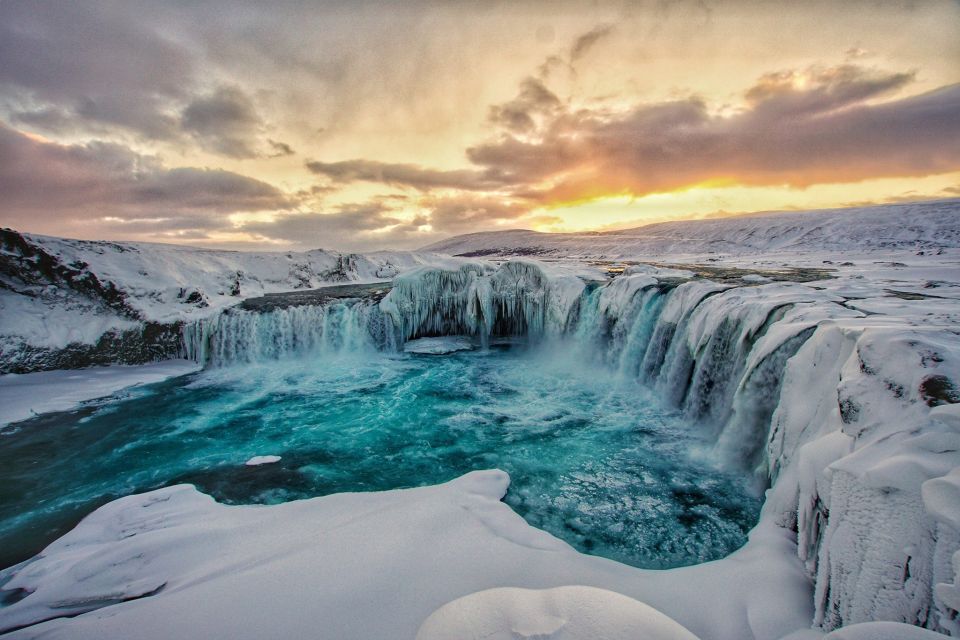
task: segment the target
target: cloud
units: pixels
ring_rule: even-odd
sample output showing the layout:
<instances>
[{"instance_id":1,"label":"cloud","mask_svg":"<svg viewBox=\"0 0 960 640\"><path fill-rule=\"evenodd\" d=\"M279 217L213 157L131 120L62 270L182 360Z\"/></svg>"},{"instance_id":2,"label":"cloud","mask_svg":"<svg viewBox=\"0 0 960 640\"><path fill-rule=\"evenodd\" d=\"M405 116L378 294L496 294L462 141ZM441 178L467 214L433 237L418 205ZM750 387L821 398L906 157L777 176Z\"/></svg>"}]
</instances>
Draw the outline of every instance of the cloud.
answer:
<instances>
[{"instance_id":1,"label":"cloud","mask_svg":"<svg viewBox=\"0 0 960 640\"><path fill-rule=\"evenodd\" d=\"M398 249L419 247L451 234L474 231L480 228L556 223L561 221L551 216L528 217L528 208L524 203L496 197L462 194L454 196L435 197L427 195L418 199L415 204L420 212L411 219L398 215L392 198L379 198L366 203L343 205L330 212L293 212L280 215L271 220L245 223L239 230L270 241L278 241L304 247L332 247L358 251L388 247Z\"/></svg>"},{"instance_id":2,"label":"cloud","mask_svg":"<svg viewBox=\"0 0 960 640\"><path fill-rule=\"evenodd\" d=\"M19 119L39 124L45 114L47 123L65 129L84 130L88 124L117 126L136 131L150 138L167 139L174 137L176 122L168 108L171 101L184 99L196 81L198 72L194 58L186 50L129 15L121 4L106 12L85 3L65 3L54 6L42 1L0 2L0 84L14 91L21 101L34 104L34 108L24 110ZM58 117L50 120L56 108Z\"/></svg>"},{"instance_id":3,"label":"cloud","mask_svg":"<svg viewBox=\"0 0 960 640\"><path fill-rule=\"evenodd\" d=\"M904 87L914 80L915 72L895 73L886 73L849 64L834 67L814 67L803 71L789 70L765 74L745 94L746 101L756 112L778 117L794 114L812 114L840 109L891 93Z\"/></svg>"},{"instance_id":4,"label":"cloud","mask_svg":"<svg viewBox=\"0 0 960 640\"><path fill-rule=\"evenodd\" d=\"M524 203L493 197L480 197L469 195L424 199L420 204L429 211L429 223L434 230L446 233L460 233L474 231L478 229L514 223L528 213L529 206Z\"/></svg>"},{"instance_id":5,"label":"cloud","mask_svg":"<svg viewBox=\"0 0 960 640\"><path fill-rule=\"evenodd\" d=\"M853 182L872 178L934 175L960 169L960 84L924 94L891 99L915 78L912 72L890 73L849 64L767 73L745 92L741 110L718 115L699 97L652 103L637 103L628 108L571 108L540 80L525 77L514 100L492 107L490 117L501 132L490 140L465 150L473 169L449 170L360 159L329 163L309 162L306 167L336 184L361 181L414 188L427 193L417 201L429 214L433 230L445 232L473 231L479 228L523 223L540 206L613 195L642 195L692 187L700 184L805 187L815 184ZM438 197L428 193L435 188L462 192Z\"/></svg>"},{"instance_id":6,"label":"cloud","mask_svg":"<svg viewBox=\"0 0 960 640\"><path fill-rule=\"evenodd\" d=\"M563 106L559 98L545 86L541 80L531 77L527 77L520 83L520 90L516 98L500 105L491 106L489 113L489 121L515 133L528 133L537 127L537 121L551 116L557 113Z\"/></svg>"},{"instance_id":7,"label":"cloud","mask_svg":"<svg viewBox=\"0 0 960 640\"><path fill-rule=\"evenodd\" d=\"M330 163L317 161L308 161L305 166L313 173L325 176L338 183L346 183L358 181L377 182L393 186L410 187L421 190L440 188L471 190L482 190L497 189L506 183L496 170L481 171L473 170L442 170L423 167L415 164L397 163L390 163L361 159L355 159Z\"/></svg>"},{"instance_id":8,"label":"cloud","mask_svg":"<svg viewBox=\"0 0 960 640\"><path fill-rule=\"evenodd\" d=\"M578 37L571 48L570 55L570 60L571 64L576 62L584 56L599 42L611 34L614 29L612 25L599 25L588 32Z\"/></svg>"},{"instance_id":9,"label":"cloud","mask_svg":"<svg viewBox=\"0 0 960 640\"><path fill-rule=\"evenodd\" d=\"M139 228L212 228L224 225L224 215L236 212L291 209L296 203L289 196L267 183L226 170L194 168L167 168L154 156L141 155L122 145L100 142L77 145L64 145L36 139L0 123L0 201L0 219L4 224L53 231L60 224L111 218L120 223L135 224Z\"/></svg>"},{"instance_id":10,"label":"cloud","mask_svg":"<svg viewBox=\"0 0 960 640\"><path fill-rule=\"evenodd\" d=\"M295 150L289 145L285 143L273 140L268 138L267 142L273 152L268 157L279 157L295 155Z\"/></svg>"},{"instance_id":11,"label":"cloud","mask_svg":"<svg viewBox=\"0 0 960 640\"><path fill-rule=\"evenodd\" d=\"M426 217L418 216L411 220L400 219L388 208L380 203L343 205L335 211L327 213L312 212L283 214L270 221L245 223L241 230L266 239L283 241L296 246L314 248L323 247L359 251L385 248L410 248L418 246L437 237L424 229L428 222Z\"/></svg>"},{"instance_id":12,"label":"cloud","mask_svg":"<svg viewBox=\"0 0 960 640\"><path fill-rule=\"evenodd\" d=\"M544 125L542 135L524 140L508 132L497 139L468 149L468 158L482 170L500 175L517 185L526 185L512 192L544 203L626 193L640 195L689 187L708 182L724 184L809 186L813 184L852 182L870 178L932 175L960 168L960 85L951 85L929 93L876 103L876 99L904 87L913 76L909 73L888 74L848 65L840 67L810 70L801 76L799 72L768 74L746 92L747 105L742 111L726 117L712 114L704 101L695 97L668 102L635 104L631 109L613 112L600 109L563 110Z\"/></svg>"},{"instance_id":13,"label":"cloud","mask_svg":"<svg viewBox=\"0 0 960 640\"><path fill-rule=\"evenodd\" d=\"M183 109L181 116L182 128L196 139L203 148L227 156L237 158L249 158L259 155L251 144L251 140L255 140L263 126L263 122L249 97L240 88L224 86L217 89L211 93L194 99Z\"/></svg>"}]
</instances>

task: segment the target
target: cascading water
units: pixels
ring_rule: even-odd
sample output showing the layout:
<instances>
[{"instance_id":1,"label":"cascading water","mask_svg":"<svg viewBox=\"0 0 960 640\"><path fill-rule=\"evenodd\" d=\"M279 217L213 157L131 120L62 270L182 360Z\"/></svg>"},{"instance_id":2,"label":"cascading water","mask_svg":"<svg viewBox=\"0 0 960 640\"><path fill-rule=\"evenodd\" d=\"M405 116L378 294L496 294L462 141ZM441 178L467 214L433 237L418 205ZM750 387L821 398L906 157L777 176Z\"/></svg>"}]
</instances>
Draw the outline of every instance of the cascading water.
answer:
<instances>
[{"instance_id":1,"label":"cascading water","mask_svg":"<svg viewBox=\"0 0 960 640\"><path fill-rule=\"evenodd\" d=\"M665 284L646 274L625 275L604 283L587 283L572 275L547 275L537 263L511 260L496 268L486 263L466 263L457 269L421 268L397 277L389 294L378 302L361 298L274 309L264 312L236 309L184 329L184 349L187 356L214 366L362 350L397 351L406 341L427 336L470 336L485 348L493 338L523 336L530 344L575 349L580 356L616 371L623 377L649 385L665 405L678 408L716 442L717 457L725 463L757 470L765 469L761 456L767 427L779 392L779 375L787 359L800 347L810 331L788 336L765 359L750 361L756 344L793 304L810 302L811 289L776 284L774 295L757 287L734 287L701 280Z\"/></svg>"}]
</instances>

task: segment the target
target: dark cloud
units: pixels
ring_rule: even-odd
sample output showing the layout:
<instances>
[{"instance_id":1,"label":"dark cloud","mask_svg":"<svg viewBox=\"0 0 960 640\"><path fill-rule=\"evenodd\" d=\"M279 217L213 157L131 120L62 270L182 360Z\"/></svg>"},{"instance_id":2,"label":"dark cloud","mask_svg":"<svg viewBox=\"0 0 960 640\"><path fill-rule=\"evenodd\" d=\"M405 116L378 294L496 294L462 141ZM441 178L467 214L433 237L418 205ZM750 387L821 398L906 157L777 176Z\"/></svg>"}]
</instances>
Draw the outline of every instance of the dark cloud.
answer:
<instances>
[{"instance_id":1,"label":"dark cloud","mask_svg":"<svg viewBox=\"0 0 960 640\"><path fill-rule=\"evenodd\" d=\"M266 140L272 151L269 156L270 158L295 155L295 150L288 144L270 139Z\"/></svg>"},{"instance_id":2,"label":"dark cloud","mask_svg":"<svg viewBox=\"0 0 960 640\"><path fill-rule=\"evenodd\" d=\"M613 25L600 25L577 38L571 48L570 55L570 62L574 63L584 56L600 41L610 35L613 31Z\"/></svg>"},{"instance_id":3,"label":"dark cloud","mask_svg":"<svg viewBox=\"0 0 960 640\"><path fill-rule=\"evenodd\" d=\"M10 120L48 133L99 136L133 134L145 140L168 142L187 149L195 144L206 151L234 158L251 158L286 152L263 138L267 124L244 88L217 82L195 44L191 46L182 29L144 18L151 8L130 3L54 3L42 1L20 0L0 3L0 87L4 92ZM212 92L203 88L214 84ZM175 39L164 34L181 36Z\"/></svg>"},{"instance_id":4,"label":"dark cloud","mask_svg":"<svg viewBox=\"0 0 960 640\"><path fill-rule=\"evenodd\" d=\"M235 212L290 209L295 203L288 196L269 184L225 170L192 168L167 168L155 157L141 155L122 145L98 142L81 145L62 145L33 138L0 123L0 221L9 226L53 229L61 222L110 218L158 228L214 227L223 223L222 215Z\"/></svg>"},{"instance_id":5,"label":"dark cloud","mask_svg":"<svg viewBox=\"0 0 960 640\"><path fill-rule=\"evenodd\" d=\"M853 65L848 64L835 67L815 68L804 71L789 70L766 74L751 88L745 93L745 97L756 113L780 117L792 114L814 114L843 108L885 95L902 88L914 80L916 73L885 73Z\"/></svg>"},{"instance_id":6,"label":"dark cloud","mask_svg":"<svg viewBox=\"0 0 960 640\"><path fill-rule=\"evenodd\" d=\"M266 239L283 241L303 247L325 247L358 251L385 248L410 248L439 237L423 230L429 220L424 216L416 216L411 222L398 217L388 208L379 202L358 205L344 205L333 212L325 213L314 212L284 214L269 222L251 222L244 225L242 230Z\"/></svg>"},{"instance_id":7,"label":"dark cloud","mask_svg":"<svg viewBox=\"0 0 960 640\"><path fill-rule=\"evenodd\" d=\"M237 87L220 87L212 93L193 99L184 109L181 115L182 128L194 137L203 148L227 156L237 158L249 158L258 156L258 152L251 144L258 136L264 123L249 97Z\"/></svg>"},{"instance_id":8,"label":"dark cloud","mask_svg":"<svg viewBox=\"0 0 960 640\"><path fill-rule=\"evenodd\" d=\"M445 188L469 190L490 190L504 186L506 180L495 170L442 170L423 167L415 164L397 163L387 163L371 160L355 159L329 163L317 161L308 161L305 166L313 173L325 176L338 183L346 183L358 181L376 182L395 186L410 187L422 190Z\"/></svg>"},{"instance_id":9,"label":"dark cloud","mask_svg":"<svg viewBox=\"0 0 960 640\"><path fill-rule=\"evenodd\" d=\"M134 17L123 4L105 7L84 3L53 3L42 1L17 0L13 2L0 2L0 86L5 85L23 100L34 103L35 108L26 110L21 119L33 113L35 124L46 113L46 123L63 130L70 118L72 128L86 130L86 124L120 126L153 138L166 139L175 135L175 121L168 109L171 101L184 99L197 79L197 65L190 53ZM52 108L59 110L58 118L51 120Z\"/></svg>"},{"instance_id":10,"label":"dark cloud","mask_svg":"<svg viewBox=\"0 0 960 640\"><path fill-rule=\"evenodd\" d=\"M494 226L502 226L506 223L512 223L525 215L529 209L527 204L500 198L465 195L424 200L421 204L429 210L429 221L434 230L446 233L461 233Z\"/></svg>"},{"instance_id":11,"label":"dark cloud","mask_svg":"<svg viewBox=\"0 0 960 640\"><path fill-rule=\"evenodd\" d=\"M251 222L244 224L241 230L266 240L287 242L302 247L334 247L357 251L386 248L414 248L454 233L473 231L482 228L513 226L524 224L559 222L557 218L543 217L533 219L525 218L528 208L521 203L501 198L465 194L456 196L420 198L417 203L422 211L411 219L401 218L391 206L391 198L379 198L367 203L341 206L330 212L291 213L278 216L273 221Z\"/></svg>"},{"instance_id":12,"label":"dark cloud","mask_svg":"<svg viewBox=\"0 0 960 640\"><path fill-rule=\"evenodd\" d=\"M541 80L531 77L527 77L521 82L518 96L510 101L500 105L495 105L490 108L489 120L511 132L520 133L527 133L533 131L538 125L538 121L550 117L558 112L563 106L559 98L545 86Z\"/></svg>"}]
</instances>

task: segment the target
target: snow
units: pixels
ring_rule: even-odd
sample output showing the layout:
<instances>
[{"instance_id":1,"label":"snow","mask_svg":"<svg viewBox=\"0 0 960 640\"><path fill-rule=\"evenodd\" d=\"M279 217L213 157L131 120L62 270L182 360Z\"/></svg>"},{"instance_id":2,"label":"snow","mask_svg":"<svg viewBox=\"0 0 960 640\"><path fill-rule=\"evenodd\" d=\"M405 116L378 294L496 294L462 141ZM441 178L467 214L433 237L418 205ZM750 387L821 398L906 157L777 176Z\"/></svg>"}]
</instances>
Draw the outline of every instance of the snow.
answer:
<instances>
[{"instance_id":1,"label":"snow","mask_svg":"<svg viewBox=\"0 0 960 640\"><path fill-rule=\"evenodd\" d=\"M567 586L540 590L512 588L498 588L474 593L444 605L430 616L420 628L415 640L447 640L454 638L465 640L509 640L528 639L551 640L593 640L600 638L611 640L697 640L690 632L649 606L617 593L592 587Z\"/></svg>"},{"instance_id":2,"label":"snow","mask_svg":"<svg viewBox=\"0 0 960 640\"><path fill-rule=\"evenodd\" d=\"M141 365L118 365L77 370L62 370L20 374L9 374L0 376L0 426L34 417L46 413L70 410L88 401L109 396L129 387L159 382L163 380L197 371L200 367L197 363L185 360L172 360Z\"/></svg>"},{"instance_id":3,"label":"snow","mask_svg":"<svg viewBox=\"0 0 960 640\"><path fill-rule=\"evenodd\" d=\"M476 233L453 237L427 246L422 250L456 255L529 255L586 258L621 258L660 256L679 256L770 253L831 251L841 252L907 249L936 250L944 248L960 248L960 236L956 219L960 205L960 198L940 201L799 212L774 212L732 217L653 224L632 229L588 234L548 234L522 230Z\"/></svg>"},{"instance_id":4,"label":"snow","mask_svg":"<svg viewBox=\"0 0 960 640\"><path fill-rule=\"evenodd\" d=\"M281 456L273 455L260 455L258 456L253 456L245 462L245 466L257 466L279 462L281 460Z\"/></svg>"},{"instance_id":5,"label":"snow","mask_svg":"<svg viewBox=\"0 0 960 640\"><path fill-rule=\"evenodd\" d=\"M670 630L672 638L691 638L635 601L646 603L703 639L746 640L753 638L775 639L809 624L811 614L806 579L791 549L790 535L776 527L763 526L753 532L749 545L722 561L669 571L644 571L601 558L577 553L565 543L529 525L500 500L510 481L502 471L476 471L442 485L414 489L335 495L268 506L225 506L183 484L120 499L103 506L31 561L0 573L5 590L22 589L30 595L0 610L0 630L32 625L9 633L8 638L149 638L197 637L245 639L315 637L367 640L414 638L421 626L443 606L465 596L503 587L541 590L576 585L577 597L589 586L604 590L601 595L589 593L598 606L618 609L621 621L640 615L649 631ZM516 602L512 620L526 625L541 622L542 604L553 600L568 614L574 631L590 613L574 597L553 595ZM433 620L451 624L449 611ZM479 600L491 604L489 592Z\"/></svg>"},{"instance_id":6,"label":"snow","mask_svg":"<svg viewBox=\"0 0 960 640\"><path fill-rule=\"evenodd\" d=\"M431 337L418 339L409 341L404 344L404 352L425 355L441 355L474 349L474 342L467 336L443 336L441 337Z\"/></svg>"}]
</instances>

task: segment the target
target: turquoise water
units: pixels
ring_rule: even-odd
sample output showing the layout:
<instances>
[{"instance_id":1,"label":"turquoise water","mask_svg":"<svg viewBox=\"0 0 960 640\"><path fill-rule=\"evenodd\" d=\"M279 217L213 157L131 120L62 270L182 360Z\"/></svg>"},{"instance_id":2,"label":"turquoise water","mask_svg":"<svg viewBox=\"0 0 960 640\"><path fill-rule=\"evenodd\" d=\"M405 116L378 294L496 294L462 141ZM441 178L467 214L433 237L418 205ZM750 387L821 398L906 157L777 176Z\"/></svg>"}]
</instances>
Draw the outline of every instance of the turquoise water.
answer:
<instances>
[{"instance_id":1,"label":"turquoise water","mask_svg":"<svg viewBox=\"0 0 960 640\"><path fill-rule=\"evenodd\" d=\"M570 358L565 360L517 348L439 356L369 353L284 361L206 371L140 389L101 406L39 418L0 430L0 567L8 566L33 555L99 505L124 495L185 481L227 503L275 503L339 492L383 490L441 483L474 469L501 468L513 479L505 501L530 523L563 539L581 551L648 568L669 568L720 558L741 546L759 514L760 499L749 491L746 478L719 472L706 463L697 429L663 407L642 386ZM282 455L280 463L247 468L243 462L255 455Z\"/></svg>"}]
</instances>

